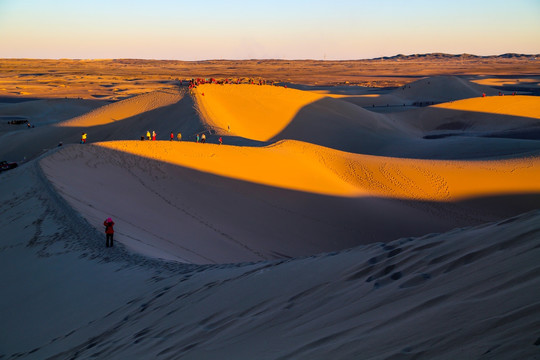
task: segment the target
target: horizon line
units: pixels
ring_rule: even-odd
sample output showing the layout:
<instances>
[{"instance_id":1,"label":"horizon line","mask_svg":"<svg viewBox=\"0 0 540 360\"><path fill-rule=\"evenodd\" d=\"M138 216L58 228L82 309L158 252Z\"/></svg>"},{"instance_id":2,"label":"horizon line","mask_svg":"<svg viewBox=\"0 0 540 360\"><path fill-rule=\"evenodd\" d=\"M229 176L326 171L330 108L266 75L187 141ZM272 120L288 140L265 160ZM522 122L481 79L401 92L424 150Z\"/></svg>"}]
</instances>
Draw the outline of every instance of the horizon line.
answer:
<instances>
[{"instance_id":1,"label":"horizon line","mask_svg":"<svg viewBox=\"0 0 540 360\"><path fill-rule=\"evenodd\" d=\"M382 56L370 58L333 59L298 58L293 59L281 58L248 58L236 59L220 58L208 59L190 60L158 58L142 58L130 57L108 58L76 58L67 57L51 58L29 57L0 57L0 59L5 60L61 60L84 61L109 61L128 60L151 61L167 61L190 62L226 61L310 61L333 62L356 61L382 60L403 57L423 57L433 55L455 57L468 56L480 58L487 58L508 56L523 57L540 57L540 54L530 54L510 52L498 54L484 55L479 55L468 53L462 53L456 54L440 52L431 52L429 53L414 53L405 55L401 53L388 56Z\"/></svg>"}]
</instances>

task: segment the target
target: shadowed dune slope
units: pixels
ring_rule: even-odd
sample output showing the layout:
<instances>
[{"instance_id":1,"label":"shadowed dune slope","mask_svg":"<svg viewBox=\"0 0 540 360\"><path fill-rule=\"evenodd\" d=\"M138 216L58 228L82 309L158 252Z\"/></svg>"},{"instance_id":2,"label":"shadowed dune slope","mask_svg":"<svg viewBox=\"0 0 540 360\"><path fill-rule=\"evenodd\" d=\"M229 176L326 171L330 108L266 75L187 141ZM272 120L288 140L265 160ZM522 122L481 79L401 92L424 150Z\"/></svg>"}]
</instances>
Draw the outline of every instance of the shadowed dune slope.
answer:
<instances>
[{"instance_id":1,"label":"shadowed dune slope","mask_svg":"<svg viewBox=\"0 0 540 360\"><path fill-rule=\"evenodd\" d=\"M512 130L526 130L540 127L540 97L530 96L495 96L482 98L473 98L444 103L419 109L386 115L407 127L414 133L423 134L433 131L443 131L484 132L489 133Z\"/></svg>"},{"instance_id":2,"label":"shadowed dune slope","mask_svg":"<svg viewBox=\"0 0 540 360\"><path fill-rule=\"evenodd\" d=\"M494 220L539 207L538 159L513 160L497 162L442 162L381 158L344 153L299 142L285 142L263 148L252 148L190 143L130 141L71 146L40 161L44 171L62 196L96 228L100 230L104 218L111 215L117 220L118 240L135 251L156 257L196 263L222 263L302 256L406 236L411 236Z\"/></svg>"},{"instance_id":3,"label":"shadowed dune slope","mask_svg":"<svg viewBox=\"0 0 540 360\"><path fill-rule=\"evenodd\" d=\"M380 153L391 142L403 136L401 125L380 114L373 113L351 103L311 92L274 86L238 85L203 85L196 89L195 96L203 121L215 128L219 134L234 135L255 140L275 142L286 139L293 139L351 152Z\"/></svg>"},{"instance_id":4,"label":"shadowed dune slope","mask_svg":"<svg viewBox=\"0 0 540 360\"><path fill-rule=\"evenodd\" d=\"M436 141L423 139L424 136L466 130L476 136L478 131L496 132L509 130L522 131L538 126L538 120L523 115L534 116L537 100L533 97L502 97L478 98L443 104L438 107L428 107L390 114L377 114L345 101L300 90L269 86L243 85L203 85L196 89L195 96L203 122L224 136L231 135L258 140L275 142L286 139L298 140L349 152L387 156L432 159L487 158L520 154L534 154L540 150L539 142L525 140L520 137L501 139L440 139ZM484 113L492 105L494 113ZM229 125L231 132L227 132Z\"/></svg>"},{"instance_id":5,"label":"shadowed dune slope","mask_svg":"<svg viewBox=\"0 0 540 360\"><path fill-rule=\"evenodd\" d=\"M477 97L481 97L484 92L487 96L497 95L499 91L488 86L480 85L458 77L452 76L437 76L420 79L395 90L390 94L399 98L413 102L418 101L448 102L457 100Z\"/></svg>"},{"instance_id":6,"label":"shadowed dune slope","mask_svg":"<svg viewBox=\"0 0 540 360\"><path fill-rule=\"evenodd\" d=\"M193 266L149 260L127 251L119 244L113 248L104 248L101 237L88 230L83 223L36 175L32 164L1 175L4 186L0 188L1 227L19 230L5 232L1 239L0 268L5 276L0 278L3 293L0 304L4 310L0 342L0 355L6 358L43 359L90 358L124 359L145 358L213 359L227 357L238 359L316 359L343 358L396 359L413 357L421 360L445 358L534 359L540 342L538 333L540 274L540 213L535 211L501 221L415 238L407 238L304 258L239 265ZM159 229L150 212L142 224L150 224L152 229ZM139 159L140 167L149 165ZM177 232L185 238L184 228Z\"/></svg>"},{"instance_id":7,"label":"shadowed dune slope","mask_svg":"<svg viewBox=\"0 0 540 360\"><path fill-rule=\"evenodd\" d=\"M87 143L114 140L135 140L146 135L147 131L156 131L158 140L170 139L170 132L174 132L175 140L178 132L182 134L184 140L194 140L193 134L206 129L194 107L193 99L182 91L167 90L153 92L105 105L84 114L57 124L38 126L33 129L12 129L1 136L0 159L19 161L31 159L51 149L56 148L59 143L68 144L79 143L82 131L88 134ZM60 117L62 112L50 105L51 101L40 105L43 111L50 113L53 119ZM24 112L13 112L18 115Z\"/></svg>"},{"instance_id":8,"label":"shadowed dune slope","mask_svg":"<svg viewBox=\"0 0 540 360\"><path fill-rule=\"evenodd\" d=\"M433 102L437 103L448 102L463 99L479 97L484 93L488 96L497 95L499 91L490 87L482 85L454 76L437 76L435 77L429 77L417 80L380 96L367 95L351 96L344 96L343 99L347 101L366 108L373 106L394 106L409 105L423 103L423 105Z\"/></svg>"},{"instance_id":9,"label":"shadowed dune slope","mask_svg":"<svg viewBox=\"0 0 540 360\"><path fill-rule=\"evenodd\" d=\"M209 84L200 86L195 89L196 100L203 117L210 124L225 133L230 128L232 134L260 141L280 140L287 136L294 138L304 132L308 132L310 127L319 130L326 128L325 135L330 137L343 128L349 130L357 126L369 129L385 128L394 129L384 116L370 112L349 103L311 92L274 86L238 85L216 85ZM301 111L314 104L319 104L314 114L310 113L300 118ZM303 123L299 129L289 133L283 133L285 129L291 126L293 121Z\"/></svg>"},{"instance_id":10,"label":"shadowed dune slope","mask_svg":"<svg viewBox=\"0 0 540 360\"><path fill-rule=\"evenodd\" d=\"M65 127L82 127L87 128L102 125L121 120L146 112L165 106L173 104L177 102L182 98L183 94L180 92L158 90L156 91L123 100L106 105L88 113L63 122L57 125Z\"/></svg>"},{"instance_id":11,"label":"shadowed dune slope","mask_svg":"<svg viewBox=\"0 0 540 360\"><path fill-rule=\"evenodd\" d=\"M540 97L534 96L490 96L492 97L464 99L464 100L435 105L434 107L438 108L495 114L506 115L520 117L527 117L535 119L540 119Z\"/></svg>"}]
</instances>

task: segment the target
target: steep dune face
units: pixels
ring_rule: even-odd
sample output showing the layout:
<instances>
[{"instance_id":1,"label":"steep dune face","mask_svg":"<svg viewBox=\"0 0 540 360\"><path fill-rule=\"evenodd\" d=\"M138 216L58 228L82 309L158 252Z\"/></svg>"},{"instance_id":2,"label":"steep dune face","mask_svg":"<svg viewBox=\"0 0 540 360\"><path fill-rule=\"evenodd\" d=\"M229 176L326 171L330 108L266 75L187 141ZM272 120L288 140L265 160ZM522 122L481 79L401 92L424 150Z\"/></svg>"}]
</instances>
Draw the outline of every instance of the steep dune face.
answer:
<instances>
[{"instance_id":1,"label":"steep dune face","mask_svg":"<svg viewBox=\"0 0 540 360\"><path fill-rule=\"evenodd\" d=\"M360 152L371 147L383 148L388 141L401 135L400 125L388 120L385 116L373 113L347 102L311 92L272 86L238 85L231 86L209 85L202 85L195 90L196 100L203 118L220 133L228 134L228 129L234 135L255 140L273 142L285 139L294 139L347 151Z\"/></svg>"},{"instance_id":2,"label":"steep dune face","mask_svg":"<svg viewBox=\"0 0 540 360\"><path fill-rule=\"evenodd\" d=\"M481 85L453 76L439 76L420 79L395 90L390 94L408 101L414 101L425 102L429 101L438 102L446 102L469 98L480 97L484 93L489 96L498 94L498 91L490 87Z\"/></svg>"},{"instance_id":3,"label":"steep dune face","mask_svg":"<svg viewBox=\"0 0 540 360\"><path fill-rule=\"evenodd\" d=\"M179 92L158 90L153 92L137 96L101 107L88 113L58 124L58 126L65 127L82 127L87 128L107 124L118 121L146 112L178 102L184 96Z\"/></svg>"},{"instance_id":4,"label":"steep dune face","mask_svg":"<svg viewBox=\"0 0 540 360\"><path fill-rule=\"evenodd\" d=\"M196 101L203 116L211 126L222 132L229 131L235 135L261 141L267 141L277 135L291 122L298 111L303 107L322 98L323 96L308 92L271 86L259 86L242 84L233 86L226 86L208 84L198 86L195 90Z\"/></svg>"},{"instance_id":5,"label":"steep dune face","mask_svg":"<svg viewBox=\"0 0 540 360\"><path fill-rule=\"evenodd\" d=\"M463 99L481 97L484 93L488 96L497 95L499 91L488 86L478 84L455 76L437 76L435 77L429 77L414 81L390 92L380 95L366 95L350 96L342 95L336 96L352 103L364 107L368 109L373 106L382 107L387 106L418 105L425 106L433 102L436 103L449 102Z\"/></svg>"},{"instance_id":6,"label":"steep dune face","mask_svg":"<svg viewBox=\"0 0 540 360\"><path fill-rule=\"evenodd\" d=\"M521 117L528 117L534 119L540 119L540 97L534 96L489 96L491 97L479 98L474 98L435 105L434 107L438 108L465 111L503 115Z\"/></svg>"},{"instance_id":7,"label":"steep dune face","mask_svg":"<svg viewBox=\"0 0 540 360\"><path fill-rule=\"evenodd\" d=\"M102 237L88 230L81 219L36 177L34 166L26 166L1 176L5 186L0 187L1 228L18 230L3 232L0 250L0 268L5 276L0 278L3 291L0 304L4 310L0 346L3 357L31 359L65 358L150 359L164 357L187 359L214 359L226 356L236 359L266 358L271 359L293 359L365 358L382 359L412 357L419 359L460 358L533 359L538 353L538 330L540 274L540 211L536 211L476 227L461 228L448 232L367 245L348 250L295 259L247 264L199 266L149 260L119 246L104 248ZM150 212L142 223L157 229ZM186 235L181 227L179 233L184 239ZM135 164L146 165L140 158Z\"/></svg>"},{"instance_id":8,"label":"steep dune face","mask_svg":"<svg viewBox=\"0 0 540 360\"><path fill-rule=\"evenodd\" d=\"M489 133L512 130L523 130L540 127L540 98L532 96L492 96L484 98L480 97L444 103L420 109L388 115L396 121L406 126L414 132L424 134L435 131L442 132L479 132L483 131Z\"/></svg>"},{"instance_id":9,"label":"steep dune face","mask_svg":"<svg viewBox=\"0 0 540 360\"><path fill-rule=\"evenodd\" d=\"M362 244L437 231L488 221L529 210L538 205L538 198L531 194L540 193L539 159L483 162L456 162L385 158L346 153L306 143L287 141L263 148L254 148L207 144L168 142L117 141L67 148L42 160L41 164L46 174L66 200L99 230L104 218L112 215L116 220L119 232L118 240L134 250L151 256L193 263L215 263L249 261L298 256L342 249ZM503 212L489 209L501 202L508 203Z\"/></svg>"}]
</instances>

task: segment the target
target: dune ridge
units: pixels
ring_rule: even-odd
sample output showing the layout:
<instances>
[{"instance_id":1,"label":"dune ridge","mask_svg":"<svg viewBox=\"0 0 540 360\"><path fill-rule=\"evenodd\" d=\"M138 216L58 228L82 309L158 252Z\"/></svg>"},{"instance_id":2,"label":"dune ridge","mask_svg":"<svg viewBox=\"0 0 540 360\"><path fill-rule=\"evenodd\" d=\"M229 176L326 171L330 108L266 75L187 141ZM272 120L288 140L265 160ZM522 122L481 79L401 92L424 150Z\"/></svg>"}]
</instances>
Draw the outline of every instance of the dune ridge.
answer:
<instances>
[{"instance_id":1,"label":"dune ridge","mask_svg":"<svg viewBox=\"0 0 540 360\"><path fill-rule=\"evenodd\" d=\"M284 140L270 146L259 148L186 143L123 141L96 143L95 145L222 176L272 186L336 196L375 196L422 200L451 201L462 200L468 197L502 194L540 192L540 157L484 161L453 161L402 159L347 153L303 142Z\"/></svg>"},{"instance_id":2,"label":"dune ridge","mask_svg":"<svg viewBox=\"0 0 540 360\"><path fill-rule=\"evenodd\" d=\"M108 124L113 122L122 120L138 114L146 112L178 102L183 97L180 92L158 90L145 94L139 95L104 106L88 113L63 122L57 125L64 127L91 127Z\"/></svg>"},{"instance_id":3,"label":"dune ridge","mask_svg":"<svg viewBox=\"0 0 540 360\"><path fill-rule=\"evenodd\" d=\"M7 128L0 138L0 156L30 154L29 161L0 175L0 228L0 273L2 319L0 327L0 358L48 359L85 358L280 359L457 359L534 359L540 346L537 330L540 313L540 180L540 142L533 135L538 122L536 99L518 96L454 99L458 95L479 90L453 78L439 78L412 84L410 102L423 101L435 84L440 98L451 97L453 102L392 113L374 113L352 103L356 97L339 97L280 87L211 85L198 87L190 97L187 89L149 93L91 111L100 101L67 110L41 104L57 120L87 112L59 127L47 122L33 129ZM115 220L115 247L105 248L103 220L110 216ZM147 130L157 130L158 141L137 140ZM4 106L14 116L23 116L24 105ZM182 131L183 142L167 140L170 132ZM90 144L77 144L81 131L88 131ZM195 135L206 133L208 144L195 144ZM380 101L392 91L381 91ZM271 107L273 100L285 110ZM175 80L163 88L177 87ZM225 145L216 144L221 135ZM252 119L260 114L262 123Z\"/></svg>"}]
</instances>

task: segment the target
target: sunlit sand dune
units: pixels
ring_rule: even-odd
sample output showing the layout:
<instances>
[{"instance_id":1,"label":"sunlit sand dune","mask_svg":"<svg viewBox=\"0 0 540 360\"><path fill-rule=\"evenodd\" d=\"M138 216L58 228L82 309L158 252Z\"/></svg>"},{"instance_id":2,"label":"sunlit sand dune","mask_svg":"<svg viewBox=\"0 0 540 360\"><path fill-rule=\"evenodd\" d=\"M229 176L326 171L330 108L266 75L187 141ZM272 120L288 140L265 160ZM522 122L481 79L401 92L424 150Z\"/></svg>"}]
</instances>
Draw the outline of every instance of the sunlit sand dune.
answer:
<instances>
[{"instance_id":1,"label":"sunlit sand dune","mask_svg":"<svg viewBox=\"0 0 540 360\"><path fill-rule=\"evenodd\" d=\"M361 196L374 196L407 199L445 201L462 200L469 197L504 194L540 192L540 157L497 161L444 161L390 158L348 153L296 141L284 141L268 147L254 148L186 143L148 143L136 142L103 142L95 145L226 177L272 186L327 195L356 197Z\"/></svg>"},{"instance_id":2,"label":"sunlit sand dune","mask_svg":"<svg viewBox=\"0 0 540 360\"><path fill-rule=\"evenodd\" d=\"M122 229L118 240L135 250L153 256L197 263L248 261L282 257L290 257L340 249L384 239L442 230L495 218L489 204L475 201L483 198L514 197L514 203L504 209L506 215L518 213L534 207L534 198L527 199L528 194L540 192L538 158L497 162L435 161L386 158L347 153L295 141L288 141L261 148L255 148L193 143L132 141L128 142L109 142L67 148L41 161L44 171L67 201L97 228L108 213L114 215ZM464 201L472 201L475 205L457 205Z\"/></svg>"},{"instance_id":3,"label":"sunlit sand dune","mask_svg":"<svg viewBox=\"0 0 540 360\"><path fill-rule=\"evenodd\" d=\"M236 85L223 86L217 85L204 85L198 87L195 92L198 106L204 120L221 134L229 134L260 141L277 141L285 139L294 139L347 151L361 152L371 148L376 149L384 147L393 138L401 135L400 125L389 120L383 115L370 112L347 102L311 92L274 86Z\"/></svg>"},{"instance_id":4,"label":"sunlit sand dune","mask_svg":"<svg viewBox=\"0 0 540 360\"><path fill-rule=\"evenodd\" d=\"M91 112L61 123L59 126L68 127L85 127L85 128L102 125L125 119L141 113L146 112L178 102L182 97L181 93L170 90L166 91L160 90L137 96L101 107Z\"/></svg>"},{"instance_id":5,"label":"sunlit sand dune","mask_svg":"<svg viewBox=\"0 0 540 360\"><path fill-rule=\"evenodd\" d=\"M463 100L435 105L434 107L438 108L465 111L486 113L522 117L527 117L536 119L540 119L540 97L534 96L489 96L491 97L465 99Z\"/></svg>"},{"instance_id":6,"label":"sunlit sand dune","mask_svg":"<svg viewBox=\"0 0 540 360\"><path fill-rule=\"evenodd\" d=\"M391 94L403 99L414 102L421 101L445 102L469 98L480 97L484 93L489 96L498 94L498 90L492 88L487 86L477 84L455 76L439 76L435 77L430 77L418 80L404 86L393 91Z\"/></svg>"},{"instance_id":7,"label":"sunlit sand dune","mask_svg":"<svg viewBox=\"0 0 540 360\"><path fill-rule=\"evenodd\" d=\"M175 80L165 79L162 91L147 92L161 85L155 78L150 88L130 76L134 97L113 103L62 99L0 105L1 115L35 118L36 128L0 123L0 159L26 159L17 168L0 173L0 271L7 276L0 277L2 320L0 358L49 359L79 358L284 359L454 359L463 358L530 359L538 353L540 217L540 155L538 99L530 96L492 96L499 92L455 77L426 78L393 91L336 89L327 94L305 86L202 85L190 92ZM376 113L363 108L369 101L405 106L401 113ZM115 220L115 247L105 247L104 224L108 216ZM93 88L115 89L114 76L90 75ZM86 97L115 99L119 91L91 92L79 83ZM140 141L147 130L158 132L157 141ZM169 133L182 133L182 141L169 141ZM196 134L208 136L207 144L195 143ZM78 144L82 132L88 133L88 144Z\"/></svg>"},{"instance_id":8,"label":"sunlit sand dune","mask_svg":"<svg viewBox=\"0 0 540 360\"><path fill-rule=\"evenodd\" d=\"M351 96L340 96L350 102L369 109L370 106L391 106L414 105L426 106L428 104L446 102L469 98L481 97L484 93L488 96L497 95L499 91L488 86L480 85L464 79L453 76L438 76L434 77L428 77L409 83L394 90L389 93L378 96L367 95Z\"/></svg>"}]
</instances>

